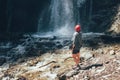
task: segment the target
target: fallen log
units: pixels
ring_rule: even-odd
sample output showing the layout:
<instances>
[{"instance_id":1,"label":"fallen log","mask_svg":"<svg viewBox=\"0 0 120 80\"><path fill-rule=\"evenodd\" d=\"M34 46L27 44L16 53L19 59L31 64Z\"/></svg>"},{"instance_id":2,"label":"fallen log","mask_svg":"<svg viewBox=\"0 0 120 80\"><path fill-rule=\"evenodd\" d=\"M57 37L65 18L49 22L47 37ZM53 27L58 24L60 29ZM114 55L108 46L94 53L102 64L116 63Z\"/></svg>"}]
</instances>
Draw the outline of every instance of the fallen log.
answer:
<instances>
[{"instance_id":1,"label":"fallen log","mask_svg":"<svg viewBox=\"0 0 120 80\"><path fill-rule=\"evenodd\" d=\"M48 65L52 63L58 63L56 61L52 61L48 63L39 67L40 68L41 68Z\"/></svg>"}]
</instances>

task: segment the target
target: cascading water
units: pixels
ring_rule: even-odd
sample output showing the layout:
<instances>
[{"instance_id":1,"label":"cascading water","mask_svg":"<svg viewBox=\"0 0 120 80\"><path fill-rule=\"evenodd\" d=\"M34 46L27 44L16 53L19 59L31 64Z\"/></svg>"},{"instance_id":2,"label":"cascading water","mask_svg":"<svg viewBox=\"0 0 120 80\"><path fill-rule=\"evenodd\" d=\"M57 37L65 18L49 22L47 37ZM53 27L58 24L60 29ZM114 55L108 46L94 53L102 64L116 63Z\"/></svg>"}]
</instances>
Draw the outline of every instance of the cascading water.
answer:
<instances>
[{"instance_id":1,"label":"cascading water","mask_svg":"<svg viewBox=\"0 0 120 80\"><path fill-rule=\"evenodd\" d=\"M81 4L82 3L86 0L51 0L51 3L49 8L51 9L48 9L48 12L47 10L45 14L44 10L42 14L40 17L38 29L38 31L39 33L42 29L44 25L41 23L44 22L44 18L43 20L44 16L45 16L49 14L50 15L49 18L49 23L46 23L49 25L46 25L50 27L47 28L49 33L49 31L51 31L55 33L55 34L66 35L71 35L73 32L73 28L75 25L80 23L79 18L79 8ZM48 17L47 18L48 20Z\"/></svg>"},{"instance_id":2,"label":"cascading water","mask_svg":"<svg viewBox=\"0 0 120 80\"><path fill-rule=\"evenodd\" d=\"M74 6L73 2L74 4L73 0L52 0L51 3L51 12L50 25L54 27L54 30L57 30L58 33L64 33L62 32L67 33L69 32L67 31L71 31L71 27L75 25L76 21L75 17L74 13L75 14L74 10Z\"/></svg>"}]
</instances>

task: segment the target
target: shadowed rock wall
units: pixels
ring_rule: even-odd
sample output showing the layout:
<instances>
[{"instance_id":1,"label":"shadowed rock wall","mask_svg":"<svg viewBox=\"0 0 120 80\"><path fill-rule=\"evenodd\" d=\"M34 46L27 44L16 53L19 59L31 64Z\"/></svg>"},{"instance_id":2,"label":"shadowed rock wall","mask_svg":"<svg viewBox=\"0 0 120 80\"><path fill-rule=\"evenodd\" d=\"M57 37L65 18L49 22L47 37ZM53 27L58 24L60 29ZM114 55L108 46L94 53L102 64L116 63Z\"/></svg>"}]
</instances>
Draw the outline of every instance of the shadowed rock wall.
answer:
<instances>
[{"instance_id":1,"label":"shadowed rock wall","mask_svg":"<svg viewBox=\"0 0 120 80\"><path fill-rule=\"evenodd\" d=\"M81 24L83 27L83 31L88 32L88 31L92 32L90 31L95 32L107 32L110 28L114 21L114 18L118 12L118 8L119 6L117 5L120 5L120 1L118 0L87 0L85 4L80 8L80 16L81 14L80 19Z\"/></svg>"},{"instance_id":2,"label":"shadowed rock wall","mask_svg":"<svg viewBox=\"0 0 120 80\"><path fill-rule=\"evenodd\" d=\"M50 0L34 0L36 1L32 0L0 0L0 32L6 32L4 33L9 32L36 32L37 30L39 15L40 13L41 15L42 10L49 5Z\"/></svg>"}]
</instances>

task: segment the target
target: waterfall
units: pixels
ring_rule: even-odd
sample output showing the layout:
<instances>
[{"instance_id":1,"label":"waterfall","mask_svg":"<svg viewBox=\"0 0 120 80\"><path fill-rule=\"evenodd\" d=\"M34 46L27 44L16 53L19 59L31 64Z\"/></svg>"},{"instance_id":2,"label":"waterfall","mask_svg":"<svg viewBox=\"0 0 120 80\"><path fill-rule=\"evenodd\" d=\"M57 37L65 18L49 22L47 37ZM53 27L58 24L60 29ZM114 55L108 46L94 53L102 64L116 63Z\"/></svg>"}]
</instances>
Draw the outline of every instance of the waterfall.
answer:
<instances>
[{"instance_id":1,"label":"waterfall","mask_svg":"<svg viewBox=\"0 0 120 80\"><path fill-rule=\"evenodd\" d=\"M86 0L51 0L51 3L49 7L48 11L45 11L48 13L43 12L42 16L40 18L39 24L40 22L41 24L40 23L38 27L38 31L43 28L42 21L44 21L43 18L43 16L48 16L49 14L49 23L47 23L47 28L48 26L50 27L46 29L48 29L55 33L55 34L68 35L72 34L74 30L73 30L75 25L78 24L80 24L79 15L79 8L81 4L82 3ZM48 17L47 18L48 20Z\"/></svg>"},{"instance_id":2,"label":"waterfall","mask_svg":"<svg viewBox=\"0 0 120 80\"><path fill-rule=\"evenodd\" d=\"M68 29L70 32L71 30L70 31L71 27L75 25L75 20L76 22L75 17L74 13L75 15L75 13L73 9L74 9L73 2L73 0L52 0L51 3L51 14L50 21L50 25L54 27L54 30L57 30L57 32L62 33L62 31L66 33L67 33Z\"/></svg>"}]
</instances>

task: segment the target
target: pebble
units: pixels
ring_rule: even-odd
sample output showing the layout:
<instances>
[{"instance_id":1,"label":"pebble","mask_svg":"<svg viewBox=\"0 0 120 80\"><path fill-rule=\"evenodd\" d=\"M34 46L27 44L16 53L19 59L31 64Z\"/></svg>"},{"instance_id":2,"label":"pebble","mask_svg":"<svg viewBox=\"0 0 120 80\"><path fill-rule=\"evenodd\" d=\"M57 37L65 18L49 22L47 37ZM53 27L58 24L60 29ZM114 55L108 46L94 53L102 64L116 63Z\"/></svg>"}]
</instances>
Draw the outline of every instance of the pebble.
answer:
<instances>
[{"instance_id":1,"label":"pebble","mask_svg":"<svg viewBox=\"0 0 120 80\"><path fill-rule=\"evenodd\" d=\"M115 51L114 50L110 50L109 54L111 55L115 55Z\"/></svg>"}]
</instances>

